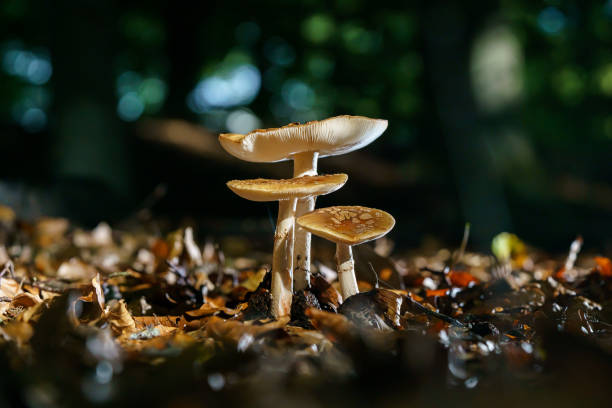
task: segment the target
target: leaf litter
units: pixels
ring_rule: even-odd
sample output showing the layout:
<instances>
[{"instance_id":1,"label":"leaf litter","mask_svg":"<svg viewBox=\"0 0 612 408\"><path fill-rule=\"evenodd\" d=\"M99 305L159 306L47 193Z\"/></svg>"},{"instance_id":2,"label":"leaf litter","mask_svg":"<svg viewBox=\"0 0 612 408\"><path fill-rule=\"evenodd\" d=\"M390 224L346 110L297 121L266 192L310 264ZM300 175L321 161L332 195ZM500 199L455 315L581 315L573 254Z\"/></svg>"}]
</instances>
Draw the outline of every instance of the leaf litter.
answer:
<instances>
[{"instance_id":1,"label":"leaf litter","mask_svg":"<svg viewBox=\"0 0 612 408\"><path fill-rule=\"evenodd\" d=\"M375 281L359 281L359 287L368 289L343 301L323 262L315 262L309 288L294 294L290 318L275 320L270 314L270 276L266 259L257 256L228 259L214 242L198 243L191 228L179 229L162 236L143 227L128 231L115 230L103 222L91 231L73 227L67 220L44 218L32 224L16 219L13 212L4 211L0 250L0 370L15 373L0 387L2 406L76 406L93 403L111 406L201 406L204 402L267 407L270 403L357 406L415 403L485 406L485 396L493 397L501 385L513 395L497 405L508 406L523 396L522 404L537 406L541 400L565 405L575 401L597 401L607 395L604 387L612 354L612 267L609 257L580 255L581 237L573 243L567 259L550 257L524 245L517 237L499 234L492 248L496 256L466 252L466 235L458 251L415 252L396 255L379 248L389 266L378 270L370 263L361 276L374 272ZM384 248L394 248L385 238Z\"/></svg>"}]
</instances>

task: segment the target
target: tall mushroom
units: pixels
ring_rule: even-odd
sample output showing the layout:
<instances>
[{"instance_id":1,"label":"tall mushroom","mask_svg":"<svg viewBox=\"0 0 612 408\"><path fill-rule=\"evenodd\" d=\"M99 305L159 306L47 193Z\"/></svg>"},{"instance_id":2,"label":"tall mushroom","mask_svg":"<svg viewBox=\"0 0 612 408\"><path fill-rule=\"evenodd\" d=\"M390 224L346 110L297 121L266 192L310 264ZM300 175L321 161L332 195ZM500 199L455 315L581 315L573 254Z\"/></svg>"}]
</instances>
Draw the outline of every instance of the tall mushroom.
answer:
<instances>
[{"instance_id":1,"label":"tall mushroom","mask_svg":"<svg viewBox=\"0 0 612 408\"><path fill-rule=\"evenodd\" d=\"M387 128L387 120L375 119L359 116L342 115L319 121L313 121L303 124L293 123L279 128L259 129L246 134L220 134L219 140L224 149L235 157L252 162L275 162L292 159L294 163L293 177L317 174L317 162L319 157L338 155L351 152L369 144L379 137ZM298 227L295 236L295 247L294 256L296 289L303 289L309 286L310 260L310 233ZM315 196L297 200L296 217L314 210Z\"/></svg>"},{"instance_id":2,"label":"tall mushroom","mask_svg":"<svg viewBox=\"0 0 612 408\"><path fill-rule=\"evenodd\" d=\"M337 190L345 184L348 178L347 174L333 174L335 175L306 176L297 178L277 180L264 179L238 180L229 181L227 185L232 191L241 197L253 201L279 201L279 210L274 240L271 289L272 295L272 314L277 318L289 315L291 307L293 289L293 250L295 211L297 199L312 196L327 194Z\"/></svg>"},{"instance_id":3,"label":"tall mushroom","mask_svg":"<svg viewBox=\"0 0 612 408\"><path fill-rule=\"evenodd\" d=\"M394 218L389 214L381 210L359 206L336 206L332 207L321 208L297 218L297 224L314 234L336 243L336 254L338 274L343 300L359 292L355 275L354 264L351 247L383 236L391 230L395 224Z\"/></svg>"}]
</instances>

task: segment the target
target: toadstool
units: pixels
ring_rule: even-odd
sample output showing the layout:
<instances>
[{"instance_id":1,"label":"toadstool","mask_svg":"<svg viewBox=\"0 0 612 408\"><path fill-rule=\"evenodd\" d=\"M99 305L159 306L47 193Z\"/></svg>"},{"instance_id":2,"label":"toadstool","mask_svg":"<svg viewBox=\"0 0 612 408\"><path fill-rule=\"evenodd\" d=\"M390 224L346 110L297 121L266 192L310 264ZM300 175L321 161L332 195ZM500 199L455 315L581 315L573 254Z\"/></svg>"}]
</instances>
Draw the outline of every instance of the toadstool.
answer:
<instances>
[{"instance_id":1,"label":"toadstool","mask_svg":"<svg viewBox=\"0 0 612 408\"><path fill-rule=\"evenodd\" d=\"M368 145L380 136L387 128L387 120L369 118L361 116L342 115L319 121L312 121L304 124L294 123L278 128L255 130L247 134L220 134L219 140L223 148L232 155L243 160L253 162L275 162L292 159L294 163L293 177L298 177L317 174L317 158L348 153ZM298 227L295 236L295 251L294 256L296 289L303 289L309 286L310 260L310 234ZM315 205L315 196L298 199L295 216L300 216L313 210Z\"/></svg>"},{"instance_id":2,"label":"toadstool","mask_svg":"<svg viewBox=\"0 0 612 408\"><path fill-rule=\"evenodd\" d=\"M342 296L344 300L358 292L351 247L383 236L391 230L395 224L394 218L389 214L381 210L359 206L332 206L334 207L321 208L297 218L297 224L312 233L336 243L336 252L338 275Z\"/></svg>"},{"instance_id":3,"label":"toadstool","mask_svg":"<svg viewBox=\"0 0 612 408\"><path fill-rule=\"evenodd\" d=\"M291 307L293 280L293 250L295 211L297 199L306 197L326 194L335 191L344 185L349 177L345 174L333 174L335 175L306 176L297 178L276 180L266 179L236 180L229 181L227 185L232 191L241 197L253 201L279 201L279 211L274 240L271 289L272 293L272 314L277 318L289 315Z\"/></svg>"}]
</instances>

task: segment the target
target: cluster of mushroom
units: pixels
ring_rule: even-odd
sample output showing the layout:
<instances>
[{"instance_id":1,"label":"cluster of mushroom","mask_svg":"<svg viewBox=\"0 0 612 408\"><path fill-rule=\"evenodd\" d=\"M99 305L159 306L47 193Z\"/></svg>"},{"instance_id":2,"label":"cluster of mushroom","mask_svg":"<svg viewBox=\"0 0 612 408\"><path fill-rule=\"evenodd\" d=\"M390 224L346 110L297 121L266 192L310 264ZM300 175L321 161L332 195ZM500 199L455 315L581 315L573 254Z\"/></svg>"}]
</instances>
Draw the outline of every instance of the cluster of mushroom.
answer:
<instances>
[{"instance_id":1,"label":"cluster of mushroom","mask_svg":"<svg viewBox=\"0 0 612 408\"><path fill-rule=\"evenodd\" d=\"M380 136L387 129L387 121L359 116L342 115L319 121L314 121L303 124L292 124L279 128L255 130L247 134L220 134L219 140L224 149L237 158L252 162L275 162L292 159L294 163L294 178L278 180L264 179L234 180L227 183L228 187L239 196L252 201L280 201L274 242L271 289L273 315L278 318L290 314L293 291L310 287L310 252L311 232L338 244L336 253L341 291L344 300L358 292L351 246L381 237L393 227L395 222L392 216L384 211L358 206L338 206L314 210L316 197L336 191L344 185L349 177L345 174L317 175L317 158L347 153L364 147Z\"/></svg>"}]
</instances>

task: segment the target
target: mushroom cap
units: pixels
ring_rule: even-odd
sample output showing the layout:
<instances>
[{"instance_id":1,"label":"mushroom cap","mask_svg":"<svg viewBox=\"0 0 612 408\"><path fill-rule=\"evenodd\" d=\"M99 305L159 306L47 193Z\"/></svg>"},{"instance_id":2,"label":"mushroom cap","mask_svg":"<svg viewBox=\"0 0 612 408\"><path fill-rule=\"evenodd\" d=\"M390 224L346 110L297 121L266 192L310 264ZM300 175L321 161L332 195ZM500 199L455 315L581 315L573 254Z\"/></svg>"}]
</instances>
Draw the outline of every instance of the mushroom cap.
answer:
<instances>
[{"instance_id":1,"label":"mushroom cap","mask_svg":"<svg viewBox=\"0 0 612 408\"><path fill-rule=\"evenodd\" d=\"M253 201L274 201L323 195L336 191L345 184L348 178L347 174L334 174L330 175L306 176L289 179L262 179L236 180L229 181L227 185L232 191L241 197Z\"/></svg>"},{"instance_id":2,"label":"mushroom cap","mask_svg":"<svg viewBox=\"0 0 612 408\"><path fill-rule=\"evenodd\" d=\"M388 124L387 120L370 118L359 116L342 115L319 121L313 121L302 124L292 123L279 128L257 129L245 135L241 134L221 134L218 139L223 148L232 155L243 160L253 162L275 162L290 159L297 154L307 152L318 152L320 157L344 154L361 148L369 144L379 137L386 129Z\"/></svg>"},{"instance_id":3,"label":"mushroom cap","mask_svg":"<svg viewBox=\"0 0 612 408\"><path fill-rule=\"evenodd\" d=\"M296 222L303 228L316 235L337 243L343 243L349 245L355 245L382 237L390 231L395 224L394 218L388 213L381 210L360 206L332 206L334 207L321 208L297 218Z\"/></svg>"}]
</instances>

